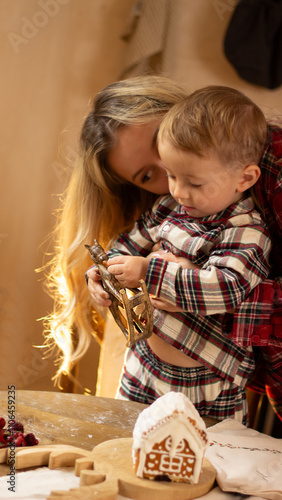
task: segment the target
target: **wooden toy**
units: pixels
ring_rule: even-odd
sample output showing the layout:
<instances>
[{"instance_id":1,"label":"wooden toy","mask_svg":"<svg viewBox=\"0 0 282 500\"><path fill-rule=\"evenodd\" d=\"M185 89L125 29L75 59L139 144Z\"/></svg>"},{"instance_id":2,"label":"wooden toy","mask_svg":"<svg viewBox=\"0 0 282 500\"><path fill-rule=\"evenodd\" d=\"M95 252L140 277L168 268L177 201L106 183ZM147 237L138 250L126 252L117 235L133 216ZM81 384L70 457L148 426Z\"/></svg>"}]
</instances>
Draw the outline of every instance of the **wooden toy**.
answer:
<instances>
[{"instance_id":1,"label":"wooden toy","mask_svg":"<svg viewBox=\"0 0 282 500\"><path fill-rule=\"evenodd\" d=\"M115 321L127 339L127 346L130 347L136 342L151 336L153 329L153 319L152 308L148 292L144 280L140 280L141 291L139 288L124 288L115 277L113 274L109 273L107 266L108 256L97 240L94 240L93 246L85 245L88 250L93 261L96 265L100 274L103 287L109 293L112 304L109 308Z\"/></svg>"}]
</instances>

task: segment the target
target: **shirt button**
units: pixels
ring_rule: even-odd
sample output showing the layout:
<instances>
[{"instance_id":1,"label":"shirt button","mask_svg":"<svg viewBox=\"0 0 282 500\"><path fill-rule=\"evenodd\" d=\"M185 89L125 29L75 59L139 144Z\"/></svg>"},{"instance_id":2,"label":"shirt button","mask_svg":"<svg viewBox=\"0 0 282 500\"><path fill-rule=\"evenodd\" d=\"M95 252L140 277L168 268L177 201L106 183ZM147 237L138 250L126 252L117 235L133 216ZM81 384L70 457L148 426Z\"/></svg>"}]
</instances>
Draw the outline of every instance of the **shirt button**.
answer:
<instances>
[{"instance_id":1,"label":"shirt button","mask_svg":"<svg viewBox=\"0 0 282 500\"><path fill-rule=\"evenodd\" d=\"M255 334L251 337L252 341L252 344L257 345L259 344L261 339L260 335L256 334Z\"/></svg>"},{"instance_id":2,"label":"shirt button","mask_svg":"<svg viewBox=\"0 0 282 500\"><path fill-rule=\"evenodd\" d=\"M169 230L169 224L165 224L163 227L163 231L165 232Z\"/></svg>"}]
</instances>

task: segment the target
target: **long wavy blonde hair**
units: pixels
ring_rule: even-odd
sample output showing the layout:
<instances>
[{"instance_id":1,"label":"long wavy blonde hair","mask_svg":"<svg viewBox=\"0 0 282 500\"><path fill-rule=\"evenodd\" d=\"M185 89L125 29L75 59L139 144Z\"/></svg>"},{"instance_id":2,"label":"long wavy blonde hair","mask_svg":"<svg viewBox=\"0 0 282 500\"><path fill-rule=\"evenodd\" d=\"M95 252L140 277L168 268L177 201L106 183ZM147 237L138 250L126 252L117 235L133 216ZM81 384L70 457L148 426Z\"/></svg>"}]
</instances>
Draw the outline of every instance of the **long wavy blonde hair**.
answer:
<instances>
[{"instance_id":1,"label":"long wavy blonde hair","mask_svg":"<svg viewBox=\"0 0 282 500\"><path fill-rule=\"evenodd\" d=\"M150 75L131 78L113 83L99 92L93 102L93 107L85 121L81 131L79 154L68 186L62 201L57 225L54 230L55 252L53 259L45 267L47 290L54 300L53 312L44 319L45 333L45 346L49 349L57 348L58 352L56 363L59 367L53 380L60 385L61 375L68 375L73 367L85 354L89 346L92 335L100 342L103 334L103 322L100 315L94 308L85 280L85 271L93 264L84 246L85 242L90 245L95 237L105 249L120 232L130 230L136 218L154 202L155 195L127 182L112 171L107 160L108 154L116 143L116 132L119 127L149 122L165 115L168 110L187 95L184 89L173 81L164 77Z\"/></svg>"}]
</instances>

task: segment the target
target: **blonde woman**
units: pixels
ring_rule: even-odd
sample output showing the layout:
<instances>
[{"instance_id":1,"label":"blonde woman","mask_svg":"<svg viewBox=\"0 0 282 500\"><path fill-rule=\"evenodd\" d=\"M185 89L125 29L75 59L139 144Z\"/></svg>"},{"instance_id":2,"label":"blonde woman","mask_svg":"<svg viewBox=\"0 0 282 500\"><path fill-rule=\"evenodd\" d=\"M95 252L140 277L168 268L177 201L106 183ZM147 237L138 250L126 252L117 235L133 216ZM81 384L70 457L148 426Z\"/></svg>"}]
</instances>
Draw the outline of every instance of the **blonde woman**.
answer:
<instances>
[{"instance_id":1,"label":"blonde woman","mask_svg":"<svg viewBox=\"0 0 282 500\"><path fill-rule=\"evenodd\" d=\"M83 357L89 346L92 334L99 340L103 334L103 324L99 315L94 309L84 276L92 261L84 247L84 243L91 243L95 237L105 249L119 233L131 229L136 218L153 204L158 195L168 193L168 184L165 172L162 168L156 145L156 131L165 113L175 104L186 96L186 92L172 80L157 76L143 76L113 83L101 91L94 100L92 110L86 119L80 136L80 153L63 200L57 226L54 232L57 252L47 268L47 283L50 293L54 299L54 311L45 321L47 345L57 347L59 352L59 366L55 379L60 384L61 374L69 374L71 368ZM121 157L122 166L130 171L129 176L112 168L110 156L117 142L121 129L125 136L125 157Z\"/></svg>"}]
</instances>

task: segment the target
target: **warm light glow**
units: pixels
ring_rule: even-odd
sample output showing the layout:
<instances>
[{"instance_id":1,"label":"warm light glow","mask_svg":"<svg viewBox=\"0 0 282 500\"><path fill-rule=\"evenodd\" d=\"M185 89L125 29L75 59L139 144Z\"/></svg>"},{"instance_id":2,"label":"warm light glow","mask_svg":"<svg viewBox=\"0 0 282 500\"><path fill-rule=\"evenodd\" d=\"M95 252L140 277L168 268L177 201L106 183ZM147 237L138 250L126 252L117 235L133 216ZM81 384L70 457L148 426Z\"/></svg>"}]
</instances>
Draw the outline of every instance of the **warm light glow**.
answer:
<instances>
[{"instance_id":1,"label":"warm light glow","mask_svg":"<svg viewBox=\"0 0 282 500\"><path fill-rule=\"evenodd\" d=\"M61 390L60 381L62 375L69 375L71 368L71 358L73 346L72 342L72 338L70 328L66 326L59 323L57 319L52 318L48 317L38 319L44 321L48 320L48 332L46 332L46 336L44 345L36 347L46 349L46 357L53 352L54 348L58 348L61 352L61 353L55 363L56 365L61 363L56 374L52 379L56 385L58 385Z\"/></svg>"},{"instance_id":2,"label":"warm light glow","mask_svg":"<svg viewBox=\"0 0 282 500\"><path fill-rule=\"evenodd\" d=\"M64 355L60 360L62 363L54 379L58 379L62 375L67 375L70 370L70 362L72 351L72 345L71 338L69 330L66 326L62 325L56 325L56 322L54 322L52 334L52 340L55 341L64 354Z\"/></svg>"}]
</instances>

